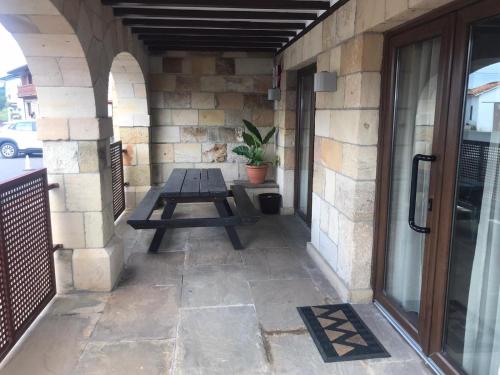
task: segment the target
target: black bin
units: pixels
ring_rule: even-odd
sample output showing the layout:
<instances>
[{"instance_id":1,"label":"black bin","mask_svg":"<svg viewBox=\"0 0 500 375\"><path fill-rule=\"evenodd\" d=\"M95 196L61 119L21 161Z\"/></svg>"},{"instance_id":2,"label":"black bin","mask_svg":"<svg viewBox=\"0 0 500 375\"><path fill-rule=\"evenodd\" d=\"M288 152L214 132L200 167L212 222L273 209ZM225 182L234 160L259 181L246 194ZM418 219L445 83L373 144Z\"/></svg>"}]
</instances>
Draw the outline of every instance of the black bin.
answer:
<instances>
[{"instance_id":1,"label":"black bin","mask_svg":"<svg viewBox=\"0 0 500 375\"><path fill-rule=\"evenodd\" d=\"M281 201L281 195L276 193L264 193L259 195L259 200L262 213L271 215L275 215L280 213Z\"/></svg>"}]
</instances>

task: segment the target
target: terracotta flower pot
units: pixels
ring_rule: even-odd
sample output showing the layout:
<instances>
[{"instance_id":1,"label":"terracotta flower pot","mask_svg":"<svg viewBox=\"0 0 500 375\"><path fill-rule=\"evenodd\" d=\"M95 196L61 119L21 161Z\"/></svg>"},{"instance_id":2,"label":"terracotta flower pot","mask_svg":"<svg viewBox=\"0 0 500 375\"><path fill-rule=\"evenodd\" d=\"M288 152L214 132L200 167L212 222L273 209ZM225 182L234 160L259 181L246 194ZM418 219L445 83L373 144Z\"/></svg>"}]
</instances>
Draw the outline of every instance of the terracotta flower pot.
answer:
<instances>
[{"instance_id":1,"label":"terracotta flower pot","mask_svg":"<svg viewBox=\"0 0 500 375\"><path fill-rule=\"evenodd\" d=\"M264 183L267 172L268 166L269 165L265 164L260 166L247 165L247 173L249 180L251 184L260 184Z\"/></svg>"}]
</instances>

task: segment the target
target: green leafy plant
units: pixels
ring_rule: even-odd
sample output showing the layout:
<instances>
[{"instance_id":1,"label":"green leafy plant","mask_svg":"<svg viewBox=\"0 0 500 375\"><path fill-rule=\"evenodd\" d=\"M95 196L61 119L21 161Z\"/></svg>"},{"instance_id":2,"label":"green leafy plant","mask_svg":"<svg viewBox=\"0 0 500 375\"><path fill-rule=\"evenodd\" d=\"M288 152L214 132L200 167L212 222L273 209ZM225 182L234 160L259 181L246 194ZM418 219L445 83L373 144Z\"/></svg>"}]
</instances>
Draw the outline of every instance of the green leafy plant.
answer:
<instances>
[{"instance_id":1,"label":"green leafy plant","mask_svg":"<svg viewBox=\"0 0 500 375\"><path fill-rule=\"evenodd\" d=\"M243 134L243 139L246 145L242 145L237 147L233 149L233 152L238 155L248 158L248 165L255 166L260 166L265 164L264 157L265 150L264 146L267 145L275 133L277 128L274 127L269 131L267 135L263 138L260 132L257 127L247 120L243 120L243 121L248 132L244 131Z\"/></svg>"}]
</instances>

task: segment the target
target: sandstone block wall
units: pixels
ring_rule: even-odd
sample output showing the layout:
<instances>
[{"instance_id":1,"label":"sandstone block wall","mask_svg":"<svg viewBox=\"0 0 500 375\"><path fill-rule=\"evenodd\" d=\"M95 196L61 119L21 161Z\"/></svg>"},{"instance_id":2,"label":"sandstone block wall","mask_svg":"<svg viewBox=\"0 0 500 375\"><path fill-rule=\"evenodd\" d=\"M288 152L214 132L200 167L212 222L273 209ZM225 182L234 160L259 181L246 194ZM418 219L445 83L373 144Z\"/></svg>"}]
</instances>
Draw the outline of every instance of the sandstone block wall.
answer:
<instances>
[{"instance_id":1,"label":"sandstone block wall","mask_svg":"<svg viewBox=\"0 0 500 375\"><path fill-rule=\"evenodd\" d=\"M159 184L165 182L173 168L221 168L227 182L246 178L245 160L232 153L232 149L242 143L243 119L251 120L265 134L274 124L274 115L273 102L267 101L267 90L272 87L272 76L273 58L269 55L254 55L243 53L201 53L173 52L161 57L152 58L150 79L151 99L151 156L153 183ZM267 152L268 157L271 161L275 153L274 145L270 145ZM270 168L269 179L274 177L274 168Z\"/></svg>"}]
</instances>

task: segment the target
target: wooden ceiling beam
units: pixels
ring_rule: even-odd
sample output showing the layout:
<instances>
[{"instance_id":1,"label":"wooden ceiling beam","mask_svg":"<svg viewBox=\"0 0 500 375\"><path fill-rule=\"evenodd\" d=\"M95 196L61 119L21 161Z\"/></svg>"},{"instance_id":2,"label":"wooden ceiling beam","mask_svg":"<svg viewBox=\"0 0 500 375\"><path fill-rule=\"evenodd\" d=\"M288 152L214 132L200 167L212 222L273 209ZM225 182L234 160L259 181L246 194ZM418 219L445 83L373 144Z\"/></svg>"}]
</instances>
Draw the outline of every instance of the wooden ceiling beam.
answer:
<instances>
[{"instance_id":1,"label":"wooden ceiling beam","mask_svg":"<svg viewBox=\"0 0 500 375\"><path fill-rule=\"evenodd\" d=\"M224 36L228 35L246 37L292 37L298 34L294 31L282 30L281 31L275 30L230 30L230 31L222 29L206 29L184 28L154 28L132 27L132 31L134 34L149 35L192 35L215 36Z\"/></svg>"},{"instance_id":2,"label":"wooden ceiling beam","mask_svg":"<svg viewBox=\"0 0 500 375\"><path fill-rule=\"evenodd\" d=\"M265 9L288 10L315 10L317 11L330 9L330 1L301 1L297 0L293 1L285 0L241 0L237 1L231 0L187 0L183 1L175 0L102 0L103 5L118 7L171 7L194 8L206 7L242 9Z\"/></svg>"},{"instance_id":3,"label":"wooden ceiling beam","mask_svg":"<svg viewBox=\"0 0 500 375\"><path fill-rule=\"evenodd\" d=\"M231 33L230 29L259 30L301 30L305 28L305 23L291 22L262 22L240 21L218 21L196 20L179 20L149 19L125 18L122 23L127 26L154 27L161 27L170 28L174 27L203 28L209 28L228 29L228 33Z\"/></svg>"},{"instance_id":4,"label":"wooden ceiling beam","mask_svg":"<svg viewBox=\"0 0 500 375\"><path fill-rule=\"evenodd\" d=\"M144 43L148 46L155 47L160 47L174 45L182 45L189 46L193 45L210 47L211 46L219 46L242 47L254 47L273 48L277 49L283 46L283 43L269 42L258 42L225 41L200 41L192 40L190 41L148 41Z\"/></svg>"},{"instance_id":5,"label":"wooden ceiling beam","mask_svg":"<svg viewBox=\"0 0 500 375\"><path fill-rule=\"evenodd\" d=\"M171 19L218 19L241 20L298 20L302 21L307 20L315 20L318 14L312 13L278 12L261 12L249 11L195 10L162 9L148 8L114 8L114 14L116 17L129 18L151 18L160 19L164 18Z\"/></svg>"},{"instance_id":6,"label":"wooden ceiling beam","mask_svg":"<svg viewBox=\"0 0 500 375\"><path fill-rule=\"evenodd\" d=\"M142 35L141 34L137 37L145 42L168 41L229 41L250 42L257 41L255 42L270 43L287 43L289 40L289 38L284 38L272 37L264 38L256 36L250 37L246 37L227 35L212 36L196 35L148 35L150 34Z\"/></svg>"},{"instance_id":7,"label":"wooden ceiling beam","mask_svg":"<svg viewBox=\"0 0 500 375\"><path fill-rule=\"evenodd\" d=\"M173 45L160 47L154 46L148 48L151 53L161 54L167 51L196 51L219 52L223 51L246 52L266 52L270 54L275 54L277 49L276 48L254 47L243 47L221 46L202 46L192 45L188 46L184 45Z\"/></svg>"}]
</instances>

